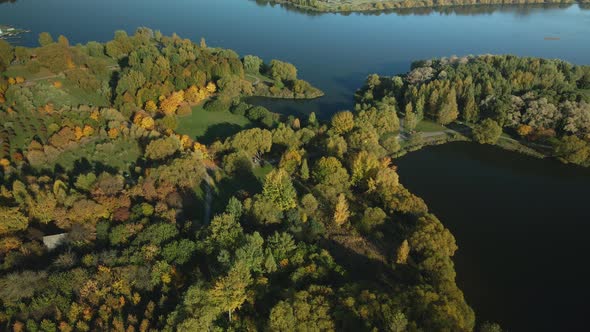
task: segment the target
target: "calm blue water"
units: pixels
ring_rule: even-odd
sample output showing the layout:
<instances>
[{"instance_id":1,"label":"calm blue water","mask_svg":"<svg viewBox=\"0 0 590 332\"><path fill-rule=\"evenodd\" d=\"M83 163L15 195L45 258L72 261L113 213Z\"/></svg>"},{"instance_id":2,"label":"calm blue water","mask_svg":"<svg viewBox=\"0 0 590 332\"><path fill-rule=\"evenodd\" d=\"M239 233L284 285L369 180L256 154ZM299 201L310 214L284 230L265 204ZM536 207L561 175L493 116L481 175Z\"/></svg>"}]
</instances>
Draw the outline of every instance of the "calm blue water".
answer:
<instances>
[{"instance_id":1,"label":"calm blue water","mask_svg":"<svg viewBox=\"0 0 590 332\"><path fill-rule=\"evenodd\" d=\"M561 9L527 8L509 7L492 9L484 8L458 11L481 12L486 14L460 14L402 15L392 14L374 15L356 14L346 15L334 14L310 15L276 6L260 5L251 0L174 0L168 1L142 0L113 0L91 1L69 0L18 0L17 2L0 5L0 22L32 30L22 41L25 45L35 45L38 32L47 31L55 35L64 34L74 43L92 40L102 41L111 40L114 30L122 29L132 32L139 26L147 26L167 34L175 32L184 37L196 40L205 37L209 45L231 48L242 54L256 54L268 60L277 58L296 63L301 76L326 92L327 96L313 102L286 102L267 104L277 111L288 112L315 112L326 115L352 106L351 96L370 72L390 75L407 71L413 60L444 56L489 53L506 53L564 59L577 63L590 63L590 10L582 10L576 5ZM560 37L559 41L546 41L543 37Z\"/></svg>"},{"instance_id":2,"label":"calm blue water","mask_svg":"<svg viewBox=\"0 0 590 332\"><path fill-rule=\"evenodd\" d=\"M575 5L563 7L493 7L445 9L445 13L421 11L377 15L355 14L348 15L332 14L312 15L278 6L260 5L251 0L178 0L164 1L146 0L104 1L64 0L19 0L15 3L0 4L0 23L33 30L19 41L23 45L34 46L39 32L48 31L55 36L66 34L71 43L109 40L117 28L131 32L141 25L195 40L205 37L209 45L230 48L242 54L256 54L268 60L276 58L293 62L299 69L299 75L325 91L327 96L316 100L299 102L256 100L276 111L287 113L307 113L314 111L325 118L335 111L352 108L352 95L370 73L390 75L407 71L412 61L432 57L489 53L505 53L563 59L579 64L590 64L590 12ZM456 258L459 284L480 319L498 321L513 331L585 330L585 300L590 294L587 282L588 270L583 259L590 249L587 239L589 214L584 201L590 194L590 173L579 169L478 146L450 145L416 152L399 160L402 181L425 198L434 211L456 236L460 249ZM544 37L556 37L560 40L547 41Z\"/></svg>"}]
</instances>

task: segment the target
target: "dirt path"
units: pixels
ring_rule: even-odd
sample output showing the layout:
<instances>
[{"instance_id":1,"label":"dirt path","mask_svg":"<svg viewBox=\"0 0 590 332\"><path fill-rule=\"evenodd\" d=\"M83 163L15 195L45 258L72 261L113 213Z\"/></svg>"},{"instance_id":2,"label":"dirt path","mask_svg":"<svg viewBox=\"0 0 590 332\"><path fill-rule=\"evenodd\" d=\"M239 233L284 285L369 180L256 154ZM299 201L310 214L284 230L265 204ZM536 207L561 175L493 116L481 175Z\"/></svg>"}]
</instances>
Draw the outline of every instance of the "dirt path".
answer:
<instances>
[{"instance_id":1,"label":"dirt path","mask_svg":"<svg viewBox=\"0 0 590 332\"><path fill-rule=\"evenodd\" d=\"M260 79L257 77L253 75L249 74L245 74L245 76L254 78L256 80L251 84L254 86L258 85L260 83Z\"/></svg>"}]
</instances>

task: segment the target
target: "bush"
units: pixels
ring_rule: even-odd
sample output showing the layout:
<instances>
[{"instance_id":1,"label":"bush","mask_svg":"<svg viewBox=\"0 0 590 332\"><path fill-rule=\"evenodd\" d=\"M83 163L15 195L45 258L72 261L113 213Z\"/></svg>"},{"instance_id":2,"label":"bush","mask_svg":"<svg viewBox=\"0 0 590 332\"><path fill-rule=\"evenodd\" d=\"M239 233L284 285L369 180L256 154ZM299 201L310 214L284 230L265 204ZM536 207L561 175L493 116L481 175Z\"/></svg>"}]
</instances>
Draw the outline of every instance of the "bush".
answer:
<instances>
[{"instance_id":1,"label":"bush","mask_svg":"<svg viewBox=\"0 0 590 332\"><path fill-rule=\"evenodd\" d=\"M249 120L257 122L261 120L270 113L270 111L264 107L260 106L256 106L252 108L250 108L247 112L246 116Z\"/></svg>"},{"instance_id":2,"label":"bush","mask_svg":"<svg viewBox=\"0 0 590 332\"><path fill-rule=\"evenodd\" d=\"M247 111L251 108L251 105L248 104L243 102L241 102L236 105L233 106L230 111L234 114L242 116L245 116Z\"/></svg>"},{"instance_id":3,"label":"bush","mask_svg":"<svg viewBox=\"0 0 590 332\"><path fill-rule=\"evenodd\" d=\"M221 99L217 98L206 103L204 107L205 111L216 112L222 112L227 110L230 108L230 104Z\"/></svg>"}]
</instances>

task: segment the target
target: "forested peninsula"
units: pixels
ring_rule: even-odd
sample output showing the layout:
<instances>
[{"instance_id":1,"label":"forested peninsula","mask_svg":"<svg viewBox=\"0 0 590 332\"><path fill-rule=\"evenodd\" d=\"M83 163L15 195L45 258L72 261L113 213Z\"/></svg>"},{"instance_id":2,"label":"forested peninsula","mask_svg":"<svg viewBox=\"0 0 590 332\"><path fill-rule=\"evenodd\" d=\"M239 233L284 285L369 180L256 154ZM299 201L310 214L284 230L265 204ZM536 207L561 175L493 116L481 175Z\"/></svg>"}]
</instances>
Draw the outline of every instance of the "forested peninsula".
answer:
<instances>
[{"instance_id":1,"label":"forested peninsula","mask_svg":"<svg viewBox=\"0 0 590 332\"><path fill-rule=\"evenodd\" d=\"M328 122L319 121L315 114L288 117L245 102L243 97L255 95L283 98L316 98L323 93L298 77L295 66L275 59L267 63L252 54L241 57L235 52L140 28L133 36L119 30L112 41L71 46L67 38L41 33L38 48L14 47L0 40L0 331L206 331L210 330L327 331L502 331L498 324L478 321L456 284L452 257L458 248L453 236L429 210L424 201L405 188L395 166L395 156L435 141L474 140L483 143L510 142L513 146L583 165L588 165L590 68L553 60L492 55L418 61L406 75L388 77L371 75L355 96L354 110L335 113Z\"/></svg>"},{"instance_id":2,"label":"forested peninsula","mask_svg":"<svg viewBox=\"0 0 590 332\"><path fill-rule=\"evenodd\" d=\"M284 4L293 6L300 9L321 12L363 12L415 8L433 8L459 6L507 5L547 4L562 4L585 3L590 3L590 0L583 0L579 1L573 0L255 0L259 3Z\"/></svg>"},{"instance_id":3,"label":"forested peninsula","mask_svg":"<svg viewBox=\"0 0 590 332\"><path fill-rule=\"evenodd\" d=\"M588 166L590 151L590 66L576 66L564 61L510 56L483 55L474 57L456 57L414 62L410 72L403 76L381 77L374 75L369 76L365 86L357 92L355 110L361 110L386 104L396 104L396 108L403 114L403 127L401 137L406 150L416 149L426 144L439 144L453 140L472 140L486 144L492 144L540 157L555 157L562 161Z\"/></svg>"},{"instance_id":4,"label":"forested peninsula","mask_svg":"<svg viewBox=\"0 0 590 332\"><path fill-rule=\"evenodd\" d=\"M110 42L71 46L63 35L55 41L47 32L40 35L38 48L15 47L0 41L2 72L1 91L0 270L0 329L10 331L176 331L243 330L301 331L310 330L468 331L474 328L476 318L456 285L452 257L457 247L452 235L428 209L422 200L403 188L389 154L397 149L398 120L395 107L340 115L328 124L320 123L315 116L286 118L241 101L240 97L254 94L293 97L316 97L319 91L296 77L294 66L275 60L266 65L256 56L239 57L233 52L140 28L132 37L121 31ZM214 136L210 145L195 139L203 126L244 128ZM185 123L191 123L184 134L176 132Z\"/></svg>"}]
</instances>

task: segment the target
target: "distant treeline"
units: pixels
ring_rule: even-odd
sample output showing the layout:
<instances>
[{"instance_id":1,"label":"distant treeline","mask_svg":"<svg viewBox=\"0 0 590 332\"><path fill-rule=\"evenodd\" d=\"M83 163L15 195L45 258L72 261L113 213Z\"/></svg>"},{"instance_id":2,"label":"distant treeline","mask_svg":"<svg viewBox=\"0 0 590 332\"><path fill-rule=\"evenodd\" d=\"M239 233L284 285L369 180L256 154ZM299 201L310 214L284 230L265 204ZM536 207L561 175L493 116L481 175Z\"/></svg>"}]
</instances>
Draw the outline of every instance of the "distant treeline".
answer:
<instances>
[{"instance_id":1,"label":"distant treeline","mask_svg":"<svg viewBox=\"0 0 590 332\"><path fill-rule=\"evenodd\" d=\"M576 0L401 0L389 0L365 2L363 1L355 1L345 4L338 2L318 0L257 0L257 2L268 3L290 4L299 8L325 12L341 12L364 11L378 11L409 8L430 8L435 7L458 6L489 5L512 5L535 4L557 4L588 3L588 0L574 1Z\"/></svg>"}]
</instances>

